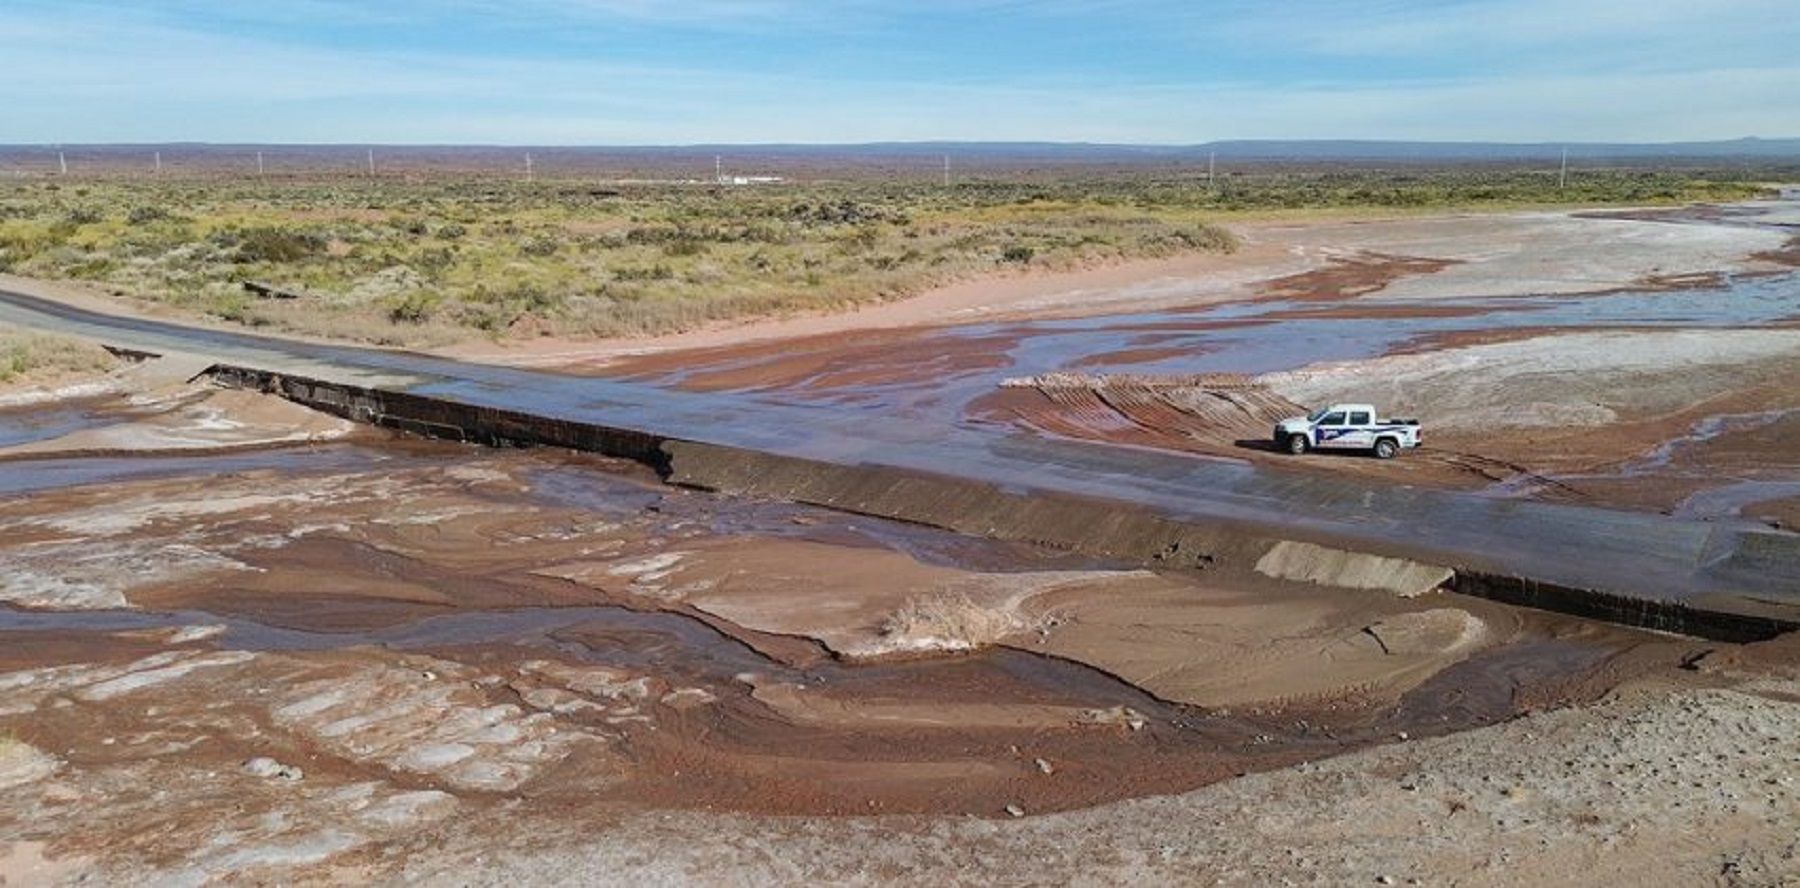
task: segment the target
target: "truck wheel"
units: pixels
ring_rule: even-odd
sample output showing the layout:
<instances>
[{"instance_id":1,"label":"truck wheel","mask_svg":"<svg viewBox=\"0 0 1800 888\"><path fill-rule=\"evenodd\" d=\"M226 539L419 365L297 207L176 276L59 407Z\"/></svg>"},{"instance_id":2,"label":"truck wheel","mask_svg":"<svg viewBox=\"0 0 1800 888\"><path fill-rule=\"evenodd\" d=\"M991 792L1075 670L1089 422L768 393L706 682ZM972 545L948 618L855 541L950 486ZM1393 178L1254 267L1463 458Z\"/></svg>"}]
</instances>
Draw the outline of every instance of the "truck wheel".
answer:
<instances>
[{"instance_id":1,"label":"truck wheel","mask_svg":"<svg viewBox=\"0 0 1800 888\"><path fill-rule=\"evenodd\" d=\"M1376 441L1374 448L1375 456L1380 459L1390 459L1397 455L1399 449L1396 441L1391 438L1381 438Z\"/></svg>"},{"instance_id":2,"label":"truck wheel","mask_svg":"<svg viewBox=\"0 0 1800 888\"><path fill-rule=\"evenodd\" d=\"M1295 455L1303 455L1308 449L1308 441L1305 435L1301 434L1290 434L1286 441L1286 448L1289 453Z\"/></svg>"}]
</instances>

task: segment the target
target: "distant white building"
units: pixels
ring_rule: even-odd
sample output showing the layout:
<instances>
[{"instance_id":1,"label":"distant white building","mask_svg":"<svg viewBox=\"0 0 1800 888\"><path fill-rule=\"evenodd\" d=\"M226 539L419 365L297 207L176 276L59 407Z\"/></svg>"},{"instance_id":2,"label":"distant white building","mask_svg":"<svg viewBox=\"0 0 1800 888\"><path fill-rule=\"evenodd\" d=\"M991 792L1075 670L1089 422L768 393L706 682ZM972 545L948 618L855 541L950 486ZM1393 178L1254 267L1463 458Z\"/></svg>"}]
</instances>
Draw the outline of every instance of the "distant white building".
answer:
<instances>
[{"instance_id":1,"label":"distant white building","mask_svg":"<svg viewBox=\"0 0 1800 888\"><path fill-rule=\"evenodd\" d=\"M1779 187L1778 192L1780 199L1785 200L1800 200L1800 185L1787 185Z\"/></svg>"},{"instance_id":2,"label":"distant white building","mask_svg":"<svg viewBox=\"0 0 1800 888\"><path fill-rule=\"evenodd\" d=\"M783 177L773 176L760 176L726 175L723 171L722 156L715 156L715 183L723 185L747 185L779 183L785 181Z\"/></svg>"}]
</instances>

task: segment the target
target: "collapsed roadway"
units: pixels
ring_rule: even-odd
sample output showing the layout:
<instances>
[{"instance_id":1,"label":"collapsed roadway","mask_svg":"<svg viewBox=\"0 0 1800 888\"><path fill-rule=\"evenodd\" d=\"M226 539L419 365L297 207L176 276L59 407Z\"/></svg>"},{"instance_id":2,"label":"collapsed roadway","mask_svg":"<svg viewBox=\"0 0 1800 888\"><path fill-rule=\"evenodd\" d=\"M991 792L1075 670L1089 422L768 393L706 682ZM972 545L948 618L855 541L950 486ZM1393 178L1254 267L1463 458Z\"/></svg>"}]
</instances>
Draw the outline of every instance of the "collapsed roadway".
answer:
<instances>
[{"instance_id":1,"label":"collapsed roadway","mask_svg":"<svg viewBox=\"0 0 1800 888\"><path fill-rule=\"evenodd\" d=\"M1800 535L1752 526L1686 520L1650 513L1505 499L1442 490L1294 474L1234 462L1024 435L962 425L939 427L725 394L672 390L639 383L473 364L408 353L308 343L103 314L0 290L0 321L81 335L130 351L196 353L216 362L207 374L222 384L265 390L321 410L421 434L493 445L564 447L632 458L653 466L670 482L728 492L773 497L1171 568L1259 567L1280 547L1305 546L1338 566L1310 579L1339 584L1367 565L1438 578L1453 591L1646 628L1731 641L1761 640L1800 626Z\"/></svg>"}]
</instances>

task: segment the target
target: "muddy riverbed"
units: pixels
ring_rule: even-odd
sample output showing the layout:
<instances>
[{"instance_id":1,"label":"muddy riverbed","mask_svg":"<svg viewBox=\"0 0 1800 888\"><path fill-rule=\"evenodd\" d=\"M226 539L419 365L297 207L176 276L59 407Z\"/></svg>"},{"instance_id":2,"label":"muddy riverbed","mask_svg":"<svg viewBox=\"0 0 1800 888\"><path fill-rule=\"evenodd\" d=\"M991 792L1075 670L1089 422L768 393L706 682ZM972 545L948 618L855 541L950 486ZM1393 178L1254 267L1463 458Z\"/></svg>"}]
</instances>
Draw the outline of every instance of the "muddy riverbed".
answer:
<instances>
[{"instance_id":1,"label":"muddy riverbed","mask_svg":"<svg viewBox=\"0 0 1800 888\"><path fill-rule=\"evenodd\" d=\"M1231 884L1702 880L1765 884L1800 875L1800 657L1792 638L1737 646L1640 632L1447 594L1420 565L1287 544L1252 564L1160 569L794 505L673 488L635 464L549 450L492 451L353 426L271 398L191 382L193 366L150 363L0 409L0 874L12 882L537 884L608 881L1201 881ZM1771 237L1687 236L1670 222L1560 218L1482 223L1408 223L1257 232L1266 275L1231 266L1218 292L1158 276L1093 319L1028 288L972 326L903 328L632 357L557 354L578 368L722 393L1170 449L1325 473L1793 526L1796 344L1780 263L1743 266ZM1390 463L1328 456L1297 464L1260 446L1267 412L1367 392L1372 400L1433 405L1431 448ZM1555 232L1627 222L1613 267L1559 247ZM1695 287L1684 274L1719 263L1768 275ZM1495 284L1522 267L1565 282L1507 296Z\"/></svg>"},{"instance_id":2,"label":"muddy riverbed","mask_svg":"<svg viewBox=\"0 0 1800 888\"><path fill-rule=\"evenodd\" d=\"M1257 250L1280 246L1307 269L1244 283L1235 273L1170 280L1135 302L1100 301L1105 312L865 330L601 357L572 367L697 391L731 393L945 425L1019 427L1039 434L1203 454L1278 468L1579 503L1796 527L1799 440L1789 422L1800 406L1800 273L1795 273L1790 203L1743 206L1726 215L1666 213L1649 222L1624 213L1379 221L1256 230L1250 237ZM1424 418L1425 447L1394 462L1279 455L1269 439L1274 421L1330 401L1373 402L1392 415Z\"/></svg>"},{"instance_id":3,"label":"muddy riverbed","mask_svg":"<svg viewBox=\"0 0 1800 888\"><path fill-rule=\"evenodd\" d=\"M1160 573L841 514L668 488L634 465L554 452L505 453L347 430L337 441L298 448L262 442L223 472L217 455L58 455L53 485L18 484L0 511L7 551L0 670L10 835L79 871L227 879L385 873L470 817L605 823L660 811L802 816L965 816L1004 820L1192 790L1242 775L1511 720L1521 713L1591 702L1625 679L1674 674L1707 647L1420 590L1330 589L1258 575ZM6 475L23 478L56 440L79 445L101 430L88 427L14 452ZM112 435L153 423L137 405L113 415Z\"/></svg>"}]
</instances>

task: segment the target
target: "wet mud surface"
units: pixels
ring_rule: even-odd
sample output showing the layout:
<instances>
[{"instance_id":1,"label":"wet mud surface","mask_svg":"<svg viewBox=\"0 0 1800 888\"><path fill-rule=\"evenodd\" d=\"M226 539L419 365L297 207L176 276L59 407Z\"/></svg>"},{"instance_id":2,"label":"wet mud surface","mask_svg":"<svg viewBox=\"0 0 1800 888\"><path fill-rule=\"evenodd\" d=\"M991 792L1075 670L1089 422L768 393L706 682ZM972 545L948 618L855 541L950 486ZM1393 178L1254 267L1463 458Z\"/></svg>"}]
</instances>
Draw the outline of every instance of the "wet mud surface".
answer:
<instances>
[{"instance_id":1,"label":"wet mud surface","mask_svg":"<svg viewBox=\"0 0 1800 888\"><path fill-rule=\"evenodd\" d=\"M1411 838L1435 812L1446 836L1492 814L1499 854L1517 840L1514 785L1551 799L1527 771L1577 783L1599 766L1558 753L1515 775L1435 771L1465 737L1497 735L1502 753L1528 748L1536 726L1580 721L1646 695L1684 699L1683 718L1758 725L1785 717L1792 646L1704 643L1458 597L1398 559L1362 559L1365 584L1328 547L1283 544L1251 564L1142 566L787 503L668 487L640 465L553 451L495 451L293 419L274 400L201 388L0 410L0 811L0 874L86 872L125 882L453 880L503 858L637 830L666 830L642 846L679 860L687 817L702 816L703 844L778 861L815 838L859 858L867 847L830 838L866 828L911 849L954 833L946 861L1041 821L1061 849L1152 810L1138 838L1167 834L1172 814L1151 809L1207 787L1257 799L1201 803L1178 817L1251 837L1366 796L1379 808L1343 813ZM654 355L574 369L703 393L912 419L919 427L1094 440L1262 464L1298 479L1344 473L1407 485L1637 509L1780 531L1800 523L1800 372L1782 328L1800 316L1794 275L1666 277L1626 291L1423 299L1394 293L1410 281L1466 271L1467 258L1362 245L1231 304L884 331ZM1404 411L1427 401L1427 448L1390 462L1335 454L1294 461L1268 447L1268 425L1305 404L1362 393ZM1782 810L1790 798L1762 759L1719 777L1720 818ZM1601 725L1606 768L1638 754L1635 716ZM1566 835L1619 819L1554 798L1548 822ZM754 844L772 824L795 825L778 852ZM1320 761L1362 769L1315 787Z\"/></svg>"},{"instance_id":2,"label":"wet mud surface","mask_svg":"<svg viewBox=\"0 0 1800 888\"><path fill-rule=\"evenodd\" d=\"M1399 280L1413 285L1465 260L1339 249L1310 271L1263 281L1252 300L1133 314L919 328L627 357L586 369L645 382L794 403L824 404L971 428L1018 427L1041 434L1242 459L1286 471L1342 475L1568 502L1699 516L1708 503L1770 503L1746 514L1779 524L1791 511L1791 485L1800 479L1784 455L1800 451L1800 441L1780 425L1764 438L1769 450L1752 470L1727 453L1714 460L1703 452L1731 442L1692 430L1740 416L1800 409L1800 339L1744 350L1747 330L1777 334L1800 318L1800 277L1781 271L1649 274L1637 286L1576 293L1523 291L1503 296L1390 296L1385 290ZM1393 463L1315 455L1300 462L1274 454L1268 431L1275 421L1327 400L1376 401L1383 409L1426 418L1426 447ZM1714 207L1704 211L1596 216L1605 218L1775 226L1776 210ZM1480 417L1446 416L1439 391L1454 387L1493 393ZM1716 331L1716 344L1689 348L1673 368L1650 359L1672 335L1706 337ZM1591 352L1591 360L1533 367L1532 351ZM1655 453L1678 446L1695 465L1682 469L1657 460ZM1435 357L1433 368L1393 359ZM1664 394L1652 400L1636 391L1659 387ZM1788 266L1771 252L1758 262Z\"/></svg>"},{"instance_id":3,"label":"wet mud surface","mask_svg":"<svg viewBox=\"0 0 1800 888\"><path fill-rule=\"evenodd\" d=\"M200 730L192 720L245 719L248 745L278 749L312 773L384 771L350 749L321 748L282 727L278 709L255 701L274 674L328 675L351 667L417 676L454 670L468 675L464 704L478 711L500 707L596 738L597 753L548 755L497 784L548 804L575 804L595 793L613 803L803 814L879 811L1003 816L1006 804L1044 812L1181 789L1378 743L1397 734L1431 735L1512 718L1527 698L1549 706L1583 698L1566 683L1630 652L1653 647L1678 661L1683 644L1546 617L1520 623L1480 601L1435 600L1430 607L1472 612L1495 638L1445 660L1424 658L1424 677L1290 693L1286 680L1230 665L1249 635L1209 654L1241 680L1235 705L1204 706L1156 696L1093 664L1092 647L1058 647L1106 597L1134 589L1182 608L1224 593L1246 617L1234 633L1291 625L1278 616L1352 596L1253 577L1148 576L1084 558L778 503L747 502L667 488L630 464L546 453L506 454L401 440L268 452L236 469L163 460L150 478L119 458L86 458L90 471L0 505L10 562L0 629L15 711L6 728L36 747L73 750L68 767L99 770L125 751L83 751L96 737ZM973 653L913 651L852 659L778 619L733 613L689 588L705 585L793 611L820 607L836 572L873 560L900 577L888 592L853 603L843 631L880 641L884 608L979 577L1048 584L1043 613L1000 630L999 646ZM211 664L133 688L114 675L69 691L31 690L60 669L113 669L143 676L169 657ZM804 547L811 585L743 556L742 545ZM1427 610L1384 593L1365 593L1351 609L1362 614ZM1312 630L1322 650L1364 637L1361 619ZM201 742L224 764L247 747L220 738ZM389 763L382 779L416 782L420 771ZM48 718L59 692L87 702ZM572 674L599 674L585 693L569 689ZM0 466L6 476L35 473L29 461ZM115 698L133 697L131 708L90 705ZM1079 576L1074 587L1044 576Z\"/></svg>"},{"instance_id":4,"label":"wet mud surface","mask_svg":"<svg viewBox=\"0 0 1800 888\"><path fill-rule=\"evenodd\" d=\"M1683 665L1740 650L1527 612L1438 592L1411 598L1246 575L1128 570L1086 558L808 508L667 488L633 465L549 452L497 452L401 439L257 453L276 462L214 475L199 461L134 478L68 485L0 503L12 604L0 609L0 729L12 745L0 758L1 828L43 859L116 878L367 880L435 861L443 844L546 850L670 814L785 818L902 817L1008 822L1181 793L1356 753L1512 723L1523 715L1592 704L1628 682L1716 683ZM964 606L1017 610L982 649L847 656L845 638L891 642L889 607L944 594ZM928 829L929 819L894 824L904 834Z\"/></svg>"}]
</instances>

